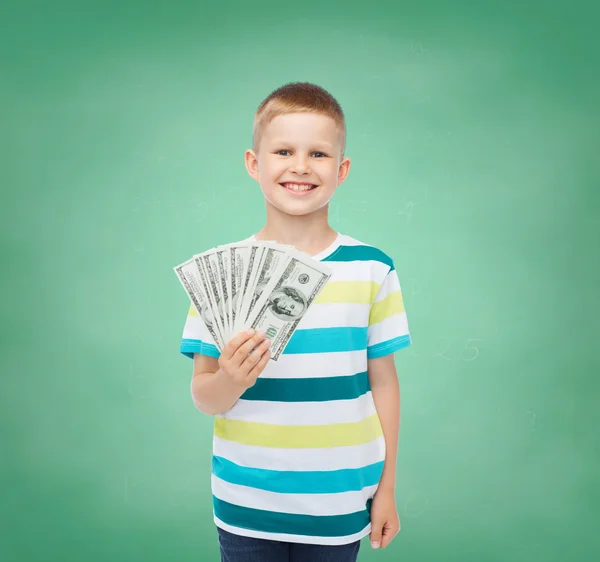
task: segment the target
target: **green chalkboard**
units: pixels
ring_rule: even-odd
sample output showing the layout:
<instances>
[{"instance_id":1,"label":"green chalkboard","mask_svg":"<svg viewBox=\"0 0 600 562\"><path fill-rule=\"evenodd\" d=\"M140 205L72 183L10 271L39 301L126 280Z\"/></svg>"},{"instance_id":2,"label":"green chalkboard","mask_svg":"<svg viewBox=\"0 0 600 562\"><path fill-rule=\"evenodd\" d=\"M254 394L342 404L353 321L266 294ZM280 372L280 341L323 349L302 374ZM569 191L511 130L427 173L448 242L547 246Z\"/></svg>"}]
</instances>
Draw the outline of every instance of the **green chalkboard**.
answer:
<instances>
[{"instance_id":1,"label":"green chalkboard","mask_svg":"<svg viewBox=\"0 0 600 562\"><path fill-rule=\"evenodd\" d=\"M3 6L0 24L2 322L0 396L0 559L9 562L219 561L210 494L212 419L195 409L190 394L192 362L178 351L189 302L172 269L194 253L255 234L265 223L265 208L260 189L244 168L244 150L251 147L253 113L267 94L288 81L311 81L328 89L344 107L351 172L329 203L329 221L334 229L380 248L393 258L402 285L413 345L396 353L402 408L396 496L403 529L386 550L375 551L363 540L359 561L542 562L600 560L599 410L599 149L597 9L592 3L381 3L171 2L60 2L24 2Z\"/></svg>"}]
</instances>

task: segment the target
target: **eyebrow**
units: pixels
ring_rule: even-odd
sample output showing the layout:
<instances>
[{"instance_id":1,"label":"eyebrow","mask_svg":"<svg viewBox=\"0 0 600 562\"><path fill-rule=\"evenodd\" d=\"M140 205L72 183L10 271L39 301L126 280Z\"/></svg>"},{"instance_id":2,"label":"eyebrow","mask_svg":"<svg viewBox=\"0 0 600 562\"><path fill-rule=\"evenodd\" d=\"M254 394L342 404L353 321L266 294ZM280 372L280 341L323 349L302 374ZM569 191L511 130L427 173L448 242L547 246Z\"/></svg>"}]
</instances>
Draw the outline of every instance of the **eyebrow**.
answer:
<instances>
[{"instance_id":1,"label":"eyebrow","mask_svg":"<svg viewBox=\"0 0 600 562\"><path fill-rule=\"evenodd\" d=\"M333 148L331 144L327 142L323 141L319 141L314 143L315 148L316 147L326 147L330 150L334 149ZM281 139L276 139L270 142L275 145L286 144L292 144L290 143L292 142Z\"/></svg>"}]
</instances>

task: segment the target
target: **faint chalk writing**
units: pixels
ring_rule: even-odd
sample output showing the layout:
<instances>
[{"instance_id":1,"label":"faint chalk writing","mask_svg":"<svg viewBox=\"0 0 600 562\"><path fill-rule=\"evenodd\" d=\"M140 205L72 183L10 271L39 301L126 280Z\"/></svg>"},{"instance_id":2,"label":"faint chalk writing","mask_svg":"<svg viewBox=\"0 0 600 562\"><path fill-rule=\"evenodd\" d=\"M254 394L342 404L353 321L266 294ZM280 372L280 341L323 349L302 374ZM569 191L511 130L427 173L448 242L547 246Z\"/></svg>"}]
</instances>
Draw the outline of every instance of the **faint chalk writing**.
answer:
<instances>
[{"instance_id":1,"label":"faint chalk writing","mask_svg":"<svg viewBox=\"0 0 600 562\"><path fill-rule=\"evenodd\" d=\"M403 210L400 211L396 214L399 216L404 214L407 218L407 226L410 222L410 220L415 204L413 201L409 201L406 205Z\"/></svg>"},{"instance_id":2,"label":"faint chalk writing","mask_svg":"<svg viewBox=\"0 0 600 562\"><path fill-rule=\"evenodd\" d=\"M481 338L469 338L466 342L463 350L461 353L461 358L466 361L472 361L476 359L479 355L479 349L475 346L472 345L472 342L481 341L485 341Z\"/></svg>"}]
</instances>

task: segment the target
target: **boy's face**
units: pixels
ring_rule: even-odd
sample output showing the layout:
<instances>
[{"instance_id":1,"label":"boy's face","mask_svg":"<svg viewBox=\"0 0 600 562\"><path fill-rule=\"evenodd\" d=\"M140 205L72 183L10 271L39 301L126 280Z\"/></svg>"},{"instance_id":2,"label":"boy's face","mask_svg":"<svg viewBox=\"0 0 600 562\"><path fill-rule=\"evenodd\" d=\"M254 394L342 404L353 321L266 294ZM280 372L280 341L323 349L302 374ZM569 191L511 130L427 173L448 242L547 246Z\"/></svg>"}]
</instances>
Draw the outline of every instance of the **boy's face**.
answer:
<instances>
[{"instance_id":1,"label":"boy's face","mask_svg":"<svg viewBox=\"0 0 600 562\"><path fill-rule=\"evenodd\" d=\"M326 205L338 186L345 180L349 172L350 162L349 158L341 158L341 140L337 133L335 121L327 116L310 113L295 113L277 116L266 126L258 148L258 155L252 150L246 150L245 159L248 172L260 185L264 195L268 202L287 214L300 215L308 214ZM281 184L289 181L316 184L318 187L306 195L297 195L290 193Z\"/></svg>"}]
</instances>

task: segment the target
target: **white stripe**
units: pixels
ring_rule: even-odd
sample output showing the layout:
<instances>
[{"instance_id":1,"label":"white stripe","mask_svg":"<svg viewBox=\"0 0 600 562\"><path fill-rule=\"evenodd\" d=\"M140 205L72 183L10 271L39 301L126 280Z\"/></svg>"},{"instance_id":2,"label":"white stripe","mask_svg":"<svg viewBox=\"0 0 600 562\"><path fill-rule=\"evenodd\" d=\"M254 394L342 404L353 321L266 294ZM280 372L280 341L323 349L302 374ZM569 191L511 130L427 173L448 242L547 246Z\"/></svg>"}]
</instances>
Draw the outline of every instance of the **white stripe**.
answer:
<instances>
[{"instance_id":1,"label":"white stripe","mask_svg":"<svg viewBox=\"0 0 600 562\"><path fill-rule=\"evenodd\" d=\"M250 400L239 399L232 408L219 417L225 417L232 420L241 420L260 423L282 425L323 425L359 422L376 412L371 390L356 399L337 400L318 402L285 402Z\"/></svg>"},{"instance_id":2,"label":"white stripe","mask_svg":"<svg viewBox=\"0 0 600 562\"><path fill-rule=\"evenodd\" d=\"M225 440L213 435L213 454L224 458L239 465L243 466L283 471L290 470L306 471L319 470L332 470L358 468L385 460L385 441L383 435L365 444L328 448L307 448L293 449L253 446Z\"/></svg>"},{"instance_id":3,"label":"white stripe","mask_svg":"<svg viewBox=\"0 0 600 562\"><path fill-rule=\"evenodd\" d=\"M198 339L216 346L214 339L208 330L203 320L198 316L187 316L182 335L182 339Z\"/></svg>"},{"instance_id":4,"label":"white stripe","mask_svg":"<svg viewBox=\"0 0 600 562\"><path fill-rule=\"evenodd\" d=\"M269 361L259 376L265 378L279 378L283 376L291 378L325 377L334 376L353 375L357 373L367 371L367 353L366 349L345 352L332 352L301 354L281 354L277 362Z\"/></svg>"},{"instance_id":5,"label":"white stripe","mask_svg":"<svg viewBox=\"0 0 600 562\"><path fill-rule=\"evenodd\" d=\"M406 312L402 312L402 313L391 316L385 319L380 322L369 327L368 332L368 347L384 341L409 334L408 328Z\"/></svg>"},{"instance_id":6,"label":"white stripe","mask_svg":"<svg viewBox=\"0 0 600 562\"><path fill-rule=\"evenodd\" d=\"M384 279L387 274L390 270L390 266L383 262L376 260L368 260L364 261L337 261L323 262L328 266L332 268L333 272L328 282L349 281L374 281L378 279Z\"/></svg>"},{"instance_id":7,"label":"white stripe","mask_svg":"<svg viewBox=\"0 0 600 562\"><path fill-rule=\"evenodd\" d=\"M332 302L328 303L313 303L306 312L299 323L297 329L300 330L305 329L324 328L354 326L364 326L368 325L368 319L371 306L370 303ZM339 324L340 319L343 319L344 325Z\"/></svg>"},{"instance_id":8,"label":"white stripe","mask_svg":"<svg viewBox=\"0 0 600 562\"><path fill-rule=\"evenodd\" d=\"M229 483L211 473L211 486L212 492L217 498L232 504L249 508L292 514L300 514L316 516L335 515L342 515L356 512L365 509L366 500L372 498L379 484L364 487L361 491L355 491L321 494L279 493L246 486Z\"/></svg>"},{"instance_id":9,"label":"white stripe","mask_svg":"<svg viewBox=\"0 0 600 562\"><path fill-rule=\"evenodd\" d=\"M371 522L362 530L355 534L337 537L327 536L320 536L316 537L307 535L299 535L280 533L272 533L237 527L226 524L215 515L213 510L213 518L215 525L231 533L243 536L272 540L308 544L335 545L341 545L350 543L361 539L371 532Z\"/></svg>"},{"instance_id":10,"label":"white stripe","mask_svg":"<svg viewBox=\"0 0 600 562\"><path fill-rule=\"evenodd\" d=\"M386 275L383 281L374 302L378 302L386 298L390 293L401 289L399 279L396 271L391 271Z\"/></svg>"}]
</instances>

